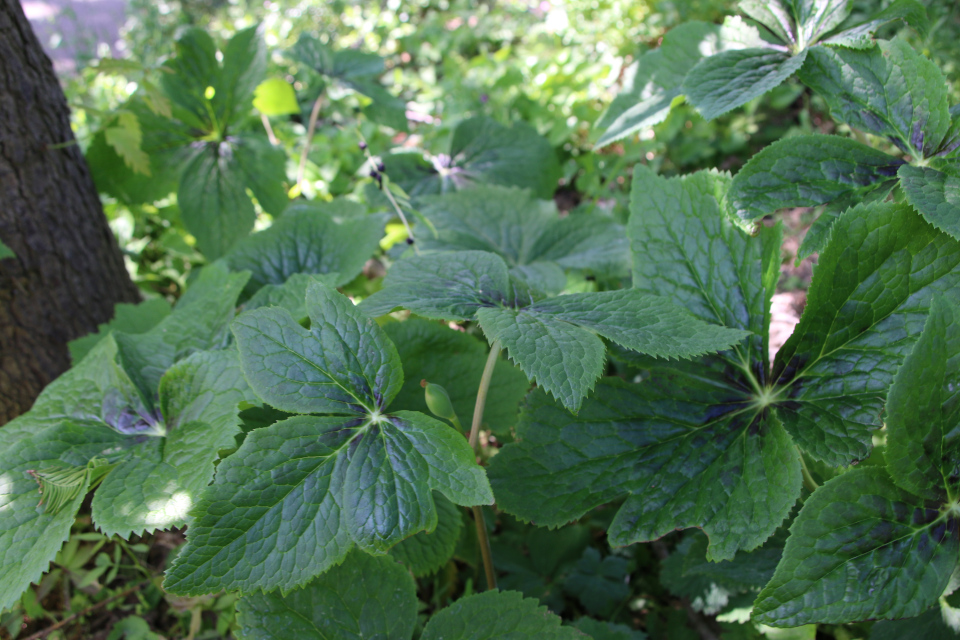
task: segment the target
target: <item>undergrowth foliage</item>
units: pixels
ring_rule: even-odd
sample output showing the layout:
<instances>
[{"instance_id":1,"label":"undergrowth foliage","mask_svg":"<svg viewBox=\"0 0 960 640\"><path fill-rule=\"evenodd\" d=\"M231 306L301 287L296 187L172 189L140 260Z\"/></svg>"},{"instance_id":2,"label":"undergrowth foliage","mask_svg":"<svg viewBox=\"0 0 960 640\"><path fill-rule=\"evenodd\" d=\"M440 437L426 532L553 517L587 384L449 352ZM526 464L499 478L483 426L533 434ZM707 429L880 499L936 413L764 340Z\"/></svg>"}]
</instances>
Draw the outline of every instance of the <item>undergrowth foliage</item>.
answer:
<instances>
[{"instance_id":1,"label":"undergrowth foliage","mask_svg":"<svg viewBox=\"0 0 960 640\"><path fill-rule=\"evenodd\" d=\"M522 122L507 126L483 117L463 120L441 150L368 157L380 200L297 200L301 180L288 181L286 154L250 114L318 108L329 86L363 95L363 117L397 130L407 127L402 104L378 82L384 63L377 55L335 48L307 35L286 56L315 82L301 97L282 79L266 77L266 49L255 27L236 34L221 51L205 31L188 30L158 84L147 84L122 110L135 139L99 132L88 150L95 164L111 153L125 161L100 187L115 196L145 202L174 189L183 223L209 261L171 311L162 300L119 306L115 321L71 346L76 365L42 392L33 409L0 430L0 608L10 607L48 569L82 508L104 534L126 537L186 526L186 542L167 569L163 589L180 597L235 591L239 638L644 638L627 609L629 556L589 545L593 525L614 549L673 536L678 543L662 564L662 585L712 614L739 602L741 637L760 637L756 623L776 627L917 619L873 624L870 638L893 638L907 624L952 638L957 618L949 599L957 585L960 515L960 118L939 68L901 40L874 40L891 23L924 31L924 11L914 0L898 0L865 22L851 21L843 0L743 0L743 17L680 26L641 60L635 76L601 122L601 145L652 127L683 99L709 119L754 100L792 76L823 98L833 117L857 135L795 135L761 150L735 175L711 169L669 179L637 164L626 225L596 210L559 214L550 201L559 170L550 145ZM780 276L782 227L762 217L796 205L823 207L800 253L819 255L803 316L789 340L770 358L771 299ZM476 569L466 586L426 589L426 578L457 570L455 561ZM347 288L375 255L388 267L379 289ZM275 215L272 227L250 234L259 212ZM400 236L384 242L384 225L400 222Z\"/></svg>"}]
</instances>

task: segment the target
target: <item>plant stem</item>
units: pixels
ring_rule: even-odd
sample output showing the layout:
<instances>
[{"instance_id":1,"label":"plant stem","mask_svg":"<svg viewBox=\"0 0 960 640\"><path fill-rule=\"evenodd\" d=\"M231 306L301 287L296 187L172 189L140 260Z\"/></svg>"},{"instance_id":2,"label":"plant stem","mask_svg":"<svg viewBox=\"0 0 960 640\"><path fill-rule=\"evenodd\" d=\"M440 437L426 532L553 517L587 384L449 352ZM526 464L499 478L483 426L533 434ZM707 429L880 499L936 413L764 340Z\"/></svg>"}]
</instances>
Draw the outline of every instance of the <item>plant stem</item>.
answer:
<instances>
[{"instance_id":1,"label":"plant stem","mask_svg":"<svg viewBox=\"0 0 960 640\"><path fill-rule=\"evenodd\" d=\"M477 396L469 438L470 447L478 453L479 432L483 417L486 400L494 369L501 350L500 341L494 341L482 374ZM472 507L482 559L484 566L488 589L496 589L497 587L489 540L486 529L484 515L480 506Z\"/></svg>"},{"instance_id":2,"label":"plant stem","mask_svg":"<svg viewBox=\"0 0 960 640\"><path fill-rule=\"evenodd\" d=\"M494 341L491 347L482 375L477 395L469 439L470 446L476 451L478 447L479 432L484 413L486 400L495 365L498 359L501 349L499 341Z\"/></svg>"},{"instance_id":3,"label":"plant stem","mask_svg":"<svg viewBox=\"0 0 960 640\"><path fill-rule=\"evenodd\" d=\"M269 120L265 114L261 113L261 120L265 130L268 135L269 140L271 144L275 146L279 144L279 142L275 135Z\"/></svg>"},{"instance_id":4,"label":"plant stem","mask_svg":"<svg viewBox=\"0 0 960 640\"><path fill-rule=\"evenodd\" d=\"M802 454L798 446L797 450L799 457L804 486L811 492L812 492L819 488L819 484L815 481L807 467Z\"/></svg>"},{"instance_id":5,"label":"plant stem","mask_svg":"<svg viewBox=\"0 0 960 640\"><path fill-rule=\"evenodd\" d=\"M314 102L309 121L306 139L301 155L299 163L296 183L298 190L300 190L304 177L306 163L313 135L314 135L319 114L322 103L323 93Z\"/></svg>"}]
</instances>

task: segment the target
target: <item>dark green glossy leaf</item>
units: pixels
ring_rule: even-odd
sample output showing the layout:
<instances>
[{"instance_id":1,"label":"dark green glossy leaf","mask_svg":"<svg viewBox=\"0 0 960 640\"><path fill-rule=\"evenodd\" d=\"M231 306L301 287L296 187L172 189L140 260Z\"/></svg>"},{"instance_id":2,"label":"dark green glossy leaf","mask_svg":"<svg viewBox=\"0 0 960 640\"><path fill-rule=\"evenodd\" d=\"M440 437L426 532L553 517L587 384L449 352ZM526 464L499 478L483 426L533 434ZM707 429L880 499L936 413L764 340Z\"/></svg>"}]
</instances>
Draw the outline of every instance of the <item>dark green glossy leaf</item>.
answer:
<instances>
[{"instance_id":1,"label":"dark green glossy leaf","mask_svg":"<svg viewBox=\"0 0 960 640\"><path fill-rule=\"evenodd\" d=\"M463 524L460 509L436 490L433 495L438 517L437 527L431 532L422 531L400 542L390 550L390 556L401 562L417 577L429 575L443 567L454 555Z\"/></svg>"},{"instance_id":2,"label":"dark green glossy leaf","mask_svg":"<svg viewBox=\"0 0 960 640\"><path fill-rule=\"evenodd\" d=\"M571 627L561 627L561 619L544 608L534 599L524 599L520 593L510 591L502 592L493 590L458 600L432 617L425 628L420 640L492 640L502 638L514 640L532 639L543 640L577 640L586 636Z\"/></svg>"},{"instance_id":3,"label":"dark green glossy leaf","mask_svg":"<svg viewBox=\"0 0 960 640\"><path fill-rule=\"evenodd\" d=\"M960 240L960 167L945 163L939 166L942 170L930 166L922 167L907 165L902 166L899 171L900 183L908 202L916 208L932 225Z\"/></svg>"}]
</instances>

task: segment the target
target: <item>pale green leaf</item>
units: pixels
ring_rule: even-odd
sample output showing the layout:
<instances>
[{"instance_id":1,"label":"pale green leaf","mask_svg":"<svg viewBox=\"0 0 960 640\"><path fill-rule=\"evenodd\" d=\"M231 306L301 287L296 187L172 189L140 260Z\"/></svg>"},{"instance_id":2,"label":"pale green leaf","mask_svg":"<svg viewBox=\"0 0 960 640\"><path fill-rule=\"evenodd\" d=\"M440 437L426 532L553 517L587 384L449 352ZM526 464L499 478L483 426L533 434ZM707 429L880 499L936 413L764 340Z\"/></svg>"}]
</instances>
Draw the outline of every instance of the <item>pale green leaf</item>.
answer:
<instances>
[{"instance_id":1,"label":"pale green leaf","mask_svg":"<svg viewBox=\"0 0 960 640\"><path fill-rule=\"evenodd\" d=\"M115 122L103 130L106 143L112 147L132 171L147 176L151 175L149 155L142 148L142 134L139 120L136 114L130 111L121 110L117 112Z\"/></svg>"},{"instance_id":2,"label":"pale green leaf","mask_svg":"<svg viewBox=\"0 0 960 640\"><path fill-rule=\"evenodd\" d=\"M237 610L238 638L244 640L360 640L380 637L385 640L411 640L417 616L416 584L403 567L388 557L374 557L355 551L341 564L303 587L284 595L278 593L252 594L239 599Z\"/></svg>"},{"instance_id":3,"label":"pale green leaf","mask_svg":"<svg viewBox=\"0 0 960 640\"><path fill-rule=\"evenodd\" d=\"M5 244L0 240L0 260L5 259L11 258L15 258L16 254Z\"/></svg>"},{"instance_id":4,"label":"pale green leaf","mask_svg":"<svg viewBox=\"0 0 960 640\"><path fill-rule=\"evenodd\" d=\"M254 94L253 107L266 116L276 116L300 113L300 107L293 88L284 78L274 77L263 81L257 87Z\"/></svg>"}]
</instances>

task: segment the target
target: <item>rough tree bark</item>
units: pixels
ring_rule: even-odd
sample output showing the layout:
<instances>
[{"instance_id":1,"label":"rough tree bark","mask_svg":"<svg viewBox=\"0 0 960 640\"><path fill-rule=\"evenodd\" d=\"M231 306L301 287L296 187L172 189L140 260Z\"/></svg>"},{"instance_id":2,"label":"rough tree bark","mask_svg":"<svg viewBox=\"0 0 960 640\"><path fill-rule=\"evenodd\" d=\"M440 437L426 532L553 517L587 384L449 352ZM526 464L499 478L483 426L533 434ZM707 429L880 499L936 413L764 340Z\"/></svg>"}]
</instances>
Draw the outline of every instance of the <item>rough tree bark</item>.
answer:
<instances>
[{"instance_id":1,"label":"rough tree bark","mask_svg":"<svg viewBox=\"0 0 960 640\"><path fill-rule=\"evenodd\" d=\"M70 366L67 341L89 332L112 317L114 302L138 302L139 293L127 274L121 254L105 218L92 178L71 130L66 99L50 62L31 28L18 0L0 0L0 240L12 249L17 257L0 260L0 425L29 409L43 387Z\"/></svg>"}]
</instances>

